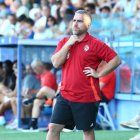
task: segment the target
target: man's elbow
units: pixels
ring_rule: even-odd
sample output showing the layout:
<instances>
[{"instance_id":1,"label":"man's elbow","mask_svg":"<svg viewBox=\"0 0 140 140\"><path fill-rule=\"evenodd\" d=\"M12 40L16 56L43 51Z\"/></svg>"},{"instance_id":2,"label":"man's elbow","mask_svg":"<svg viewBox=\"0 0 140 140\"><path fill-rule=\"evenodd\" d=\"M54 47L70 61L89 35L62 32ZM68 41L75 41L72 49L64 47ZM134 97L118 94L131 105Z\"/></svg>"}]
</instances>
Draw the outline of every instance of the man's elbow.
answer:
<instances>
[{"instance_id":1,"label":"man's elbow","mask_svg":"<svg viewBox=\"0 0 140 140\"><path fill-rule=\"evenodd\" d=\"M54 68L60 68L62 66L60 65L56 62L52 62Z\"/></svg>"},{"instance_id":2,"label":"man's elbow","mask_svg":"<svg viewBox=\"0 0 140 140\"><path fill-rule=\"evenodd\" d=\"M116 59L117 66L119 66L122 62L119 56L117 56Z\"/></svg>"},{"instance_id":3,"label":"man's elbow","mask_svg":"<svg viewBox=\"0 0 140 140\"><path fill-rule=\"evenodd\" d=\"M60 68L61 66L52 56L51 60L54 68Z\"/></svg>"}]
</instances>

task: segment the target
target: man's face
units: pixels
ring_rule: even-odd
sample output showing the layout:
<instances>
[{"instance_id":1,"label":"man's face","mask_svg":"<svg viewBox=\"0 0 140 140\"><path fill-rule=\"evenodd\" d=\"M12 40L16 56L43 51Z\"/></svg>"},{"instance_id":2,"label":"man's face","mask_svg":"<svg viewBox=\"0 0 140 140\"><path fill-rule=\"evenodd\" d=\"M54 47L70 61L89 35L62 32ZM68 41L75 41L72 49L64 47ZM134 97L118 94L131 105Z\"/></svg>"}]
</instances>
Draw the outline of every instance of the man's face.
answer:
<instances>
[{"instance_id":1,"label":"man's face","mask_svg":"<svg viewBox=\"0 0 140 140\"><path fill-rule=\"evenodd\" d=\"M74 35L80 35L87 32L88 26L86 22L88 22L86 20L86 16L82 14L76 13L74 16L72 26L72 31Z\"/></svg>"},{"instance_id":2,"label":"man's face","mask_svg":"<svg viewBox=\"0 0 140 140\"><path fill-rule=\"evenodd\" d=\"M49 7L45 6L43 6L42 9L42 15L48 17L50 15L50 11Z\"/></svg>"},{"instance_id":3,"label":"man's face","mask_svg":"<svg viewBox=\"0 0 140 140\"><path fill-rule=\"evenodd\" d=\"M37 66L33 66L32 68L35 73L40 75L41 73L42 75L42 67L35 65Z\"/></svg>"}]
</instances>

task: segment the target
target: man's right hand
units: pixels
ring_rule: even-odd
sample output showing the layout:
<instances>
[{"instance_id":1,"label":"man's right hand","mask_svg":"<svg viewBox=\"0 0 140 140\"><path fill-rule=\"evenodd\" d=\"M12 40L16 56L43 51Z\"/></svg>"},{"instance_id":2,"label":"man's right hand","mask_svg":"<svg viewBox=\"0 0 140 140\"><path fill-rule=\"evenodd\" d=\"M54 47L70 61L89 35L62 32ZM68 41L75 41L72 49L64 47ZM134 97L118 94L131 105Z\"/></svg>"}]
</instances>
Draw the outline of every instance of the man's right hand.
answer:
<instances>
[{"instance_id":1,"label":"man's right hand","mask_svg":"<svg viewBox=\"0 0 140 140\"><path fill-rule=\"evenodd\" d=\"M71 35L68 41L67 40L67 45L71 46L77 41L79 41L78 36L76 35Z\"/></svg>"},{"instance_id":2,"label":"man's right hand","mask_svg":"<svg viewBox=\"0 0 140 140\"><path fill-rule=\"evenodd\" d=\"M78 36L77 35L74 35L70 36L70 38L68 40L57 53L53 55L51 59L54 67L57 68L61 67L65 62L68 56L69 49L70 49L73 44L77 41L79 41Z\"/></svg>"}]
</instances>

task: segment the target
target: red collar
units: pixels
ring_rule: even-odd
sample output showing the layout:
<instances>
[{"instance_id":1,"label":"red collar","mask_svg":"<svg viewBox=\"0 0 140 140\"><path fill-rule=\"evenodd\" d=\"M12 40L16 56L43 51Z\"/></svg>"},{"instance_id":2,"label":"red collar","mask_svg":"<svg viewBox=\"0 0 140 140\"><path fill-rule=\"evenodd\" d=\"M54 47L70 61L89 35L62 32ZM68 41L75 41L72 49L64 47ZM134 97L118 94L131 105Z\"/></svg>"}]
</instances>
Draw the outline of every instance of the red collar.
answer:
<instances>
[{"instance_id":1,"label":"red collar","mask_svg":"<svg viewBox=\"0 0 140 140\"><path fill-rule=\"evenodd\" d=\"M85 36L80 42L84 42L88 41L90 36L88 32L87 33Z\"/></svg>"}]
</instances>

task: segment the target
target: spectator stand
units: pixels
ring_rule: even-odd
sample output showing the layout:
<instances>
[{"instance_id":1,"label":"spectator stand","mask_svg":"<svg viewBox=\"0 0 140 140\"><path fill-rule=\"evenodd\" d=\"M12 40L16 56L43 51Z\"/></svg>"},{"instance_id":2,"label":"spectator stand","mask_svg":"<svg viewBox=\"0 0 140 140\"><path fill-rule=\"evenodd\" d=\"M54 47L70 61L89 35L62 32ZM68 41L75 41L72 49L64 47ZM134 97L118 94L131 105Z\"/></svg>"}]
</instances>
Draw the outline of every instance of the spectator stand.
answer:
<instances>
[{"instance_id":1,"label":"spectator stand","mask_svg":"<svg viewBox=\"0 0 140 140\"><path fill-rule=\"evenodd\" d=\"M124 120L128 120L133 117L136 111L137 111L137 107L139 106L140 98L140 88L139 84L140 76L140 52L140 41L138 40L134 40L134 39L129 41L121 40L118 39L112 43L112 46L116 51L119 55L122 60L122 64L121 65L117 70L117 81L116 90L115 99L110 103L109 107L112 112L113 107L111 107L113 102L114 107L114 112L116 112L114 116L114 122L116 126L117 129L125 129L120 126L120 122Z\"/></svg>"},{"instance_id":2,"label":"spectator stand","mask_svg":"<svg viewBox=\"0 0 140 140\"><path fill-rule=\"evenodd\" d=\"M105 37L106 38L100 38L105 42L112 48L116 51L122 60L122 64L117 69L117 76L116 87L116 91L114 99L110 102L109 102L108 106L101 104L103 107L105 111L105 115L99 112L99 116L102 121L103 122L107 123L107 124L112 130L119 129L119 130L123 129L125 129L120 126L120 122L124 120L128 120L132 118L135 114L136 111L137 113L137 106L139 106L140 96L140 88L139 84L140 80L140 41L135 39L127 40L119 38L119 39L112 41L112 39ZM129 107L127 110L127 106Z\"/></svg>"},{"instance_id":3,"label":"spectator stand","mask_svg":"<svg viewBox=\"0 0 140 140\"><path fill-rule=\"evenodd\" d=\"M50 58L56 47L58 40L39 40L41 41L36 40L32 40L28 39L19 40L16 38L12 37L1 37L0 40L0 57L1 61L3 61L7 59L14 60L18 59L18 70L19 68L18 75L18 81L17 104L17 116L19 121L18 122L18 127L21 127L21 108L22 104L21 100L22 82L22 63L26 64L30 63L35 59L40 59L46 62L50 62ZM42 118L40 118L39 122L39 126L41 126L47 124L47 122L44 123L44 121L49 121L50 113L51 115L51 110L49 109L44 109L44 113L42 112L41 114ZM8 115L7 120L10 120L12 117L11 111L9 111ZM43 114L48 114L48 120L44 119L47 118L43 116ZM60 78L60 73L59 76Z\"/></svg>"},{"instance_id":4,"label":"spectator stand","mask_svg":"<svg viewBox=\"0 0 140 140\"><path fill-rule=\"evenodd\" d=\"M8 60L12 60L12 61L17 59L17 42L18 42L17 38L13 37L0 37L0 61L4 61L10 59ZM13 114L11 110L9 110L5 112L5 118L8 123L11 119L12 117L13 119Z\"/></svg>"},{"instance_id":5,"label":"spectator stand","mask_svg":"<svg viewBox=\"0 0 140 140\"><path fill-rule=\"evenodd\" d=\"M25 64L31 63L34 59L40 59L45 62L50 62L50 59L56 47L58 40L37 40L23 39L18 41L18 59L20 72L19 73L19 78L20 76L19 82L21 78L21 62L23 62ZM44 111L42 111L39 119L38 122L39 127L46 127L46 126L49 122L49 121L51 114L52 109L50 108L44 108ZM18 106L19 111L18 112L19 128L20 126L20 121L21 115L20 117L21 112L20 112L21 107L20 100ZM21 98L21 93L19 93L19 98ZM21 85L19 85L19 90L21 87Z\"/></svg>"},{"instance_id":6,"label":"spectator stand","mask_svg":"<svg viewBox=\"0 0 140 140\"><path fill-rule=\"evenodd\" d=\"M13 60L17 59L17 40L18 42L17 38L13 37L8 38L10 37L0 37L0 59L1 61L5 61L5 60L9 59L13 61Z\"/></svg>"}]
</instances>

